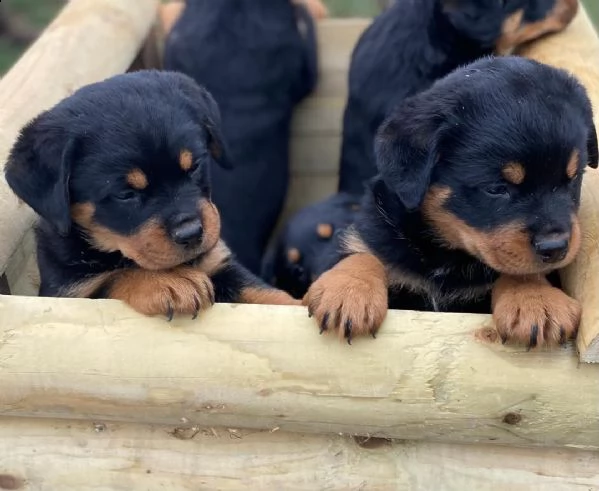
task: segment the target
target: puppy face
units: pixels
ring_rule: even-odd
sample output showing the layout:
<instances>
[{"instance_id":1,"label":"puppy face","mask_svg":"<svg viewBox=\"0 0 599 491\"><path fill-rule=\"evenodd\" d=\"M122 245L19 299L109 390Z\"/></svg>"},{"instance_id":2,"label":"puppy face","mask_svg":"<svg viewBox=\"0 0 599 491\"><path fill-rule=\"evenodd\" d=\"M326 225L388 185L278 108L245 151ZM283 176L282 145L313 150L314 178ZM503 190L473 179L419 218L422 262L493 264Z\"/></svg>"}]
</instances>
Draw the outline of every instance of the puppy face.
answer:
<instances>
[{"instance_id":1,"label":"puppy face","mask_svg":"<svg viewBox=\"0 0 599 491\"><path fill-rule=\"evenodd\" d=\"M581 233L577 215L580 198L582 175L586 166L597 167L597 142L590 103L583 88L565 73L529 60L509 57L482 60L451 74L428 91L411 99L381 127L377 140L377 155L379 167L387 185L396 192L407 208L420 208L439 240L449 247L464 250L499 272L510 274L535 274L562 267L572 261L578 251Z\"/></svg>"},{"instance_id":2,"label":"puppy face","mask_svg":"<svg viewBox=\"0 0 599 491\"><path fill-rule=\"evenodd\" d=\"M514 49L523 44L549 33L557 32L565 28L575 16L578 10L578 0L441 0L442 6L450 21L461 34L480 43L483 48L490 49L494 48L497 54L506 55L511 53Z\"/></svg>"},{"instance_id":3,"label":"puppy face","mask_svg":"<svg viewBox=\"0 0 599 491\"><path fill-rule=\"evenodd\" d=\"M145 269L166 269L185 262L214 247L220 235L220 222L218 212L210 200L209 171L213 163L226 164L226 158L220 133L218 109L209 94L186 77L170 73L139 72L120 76L84 88L37 118L24 129L11 154L6 172L8 182L18 196L54 225L60 234L69 234L74 225L94 247L105 252L119 252Z\"/></svg>"}]
</instances>

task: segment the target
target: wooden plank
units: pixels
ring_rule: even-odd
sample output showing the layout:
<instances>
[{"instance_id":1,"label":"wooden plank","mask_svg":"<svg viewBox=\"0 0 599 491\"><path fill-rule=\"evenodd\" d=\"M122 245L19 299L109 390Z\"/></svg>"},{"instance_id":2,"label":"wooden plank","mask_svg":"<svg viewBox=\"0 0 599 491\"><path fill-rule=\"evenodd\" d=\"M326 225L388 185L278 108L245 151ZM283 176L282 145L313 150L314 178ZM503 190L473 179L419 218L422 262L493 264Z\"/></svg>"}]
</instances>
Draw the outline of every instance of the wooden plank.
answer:
<instances>
[{"instance_id":1,"label":"wooden plank","mask_svg":"<svg viewBox=\"0 0 599 491\"><path fill-rule=\"evenodd\" d=\"M0 419L0 488L28 491L55 490L65 491L196 490L200 489L217 490L360 490L367 491L399 489L406 491L432 490L533 491L599 490L599 454L594 452L547 449L517 449L495 446L469 446L383 441L375 439L361 440L361 446L350 436L293 434L279 431L260 432L221 428L200 428L183 431L170 427L123 424L84 423L75 421ZM21 486L2 486L2 482Z\"/></svg>"},{"instance_id":2,"label":"wooden plank","mask_svg":"<svg viewBox=\"0 0 599 491\"><path fill-rule=\"evenodd\" d=\"M4 162L20 128L43 110L47 109L81 86L124 71L129 67L140 47L154 19L158 0L123 1L119 0L78 0L69 3L35 43L3 78L0 83L0 129L0 162ZM8 261L34 220L34 212L23 203L19 203L8 187L2 174L0 181L0 208L2 212L0 219L0 272L4 272Z\"/></svg>"},{"instance_id":3,"label":"wooden plank","mask_svg":"<svg viewBox=\"0 0 599 491\"><path fill-rule=\"evenodd\" d=\"M583 306L582 320L577 339L581 362L599 363L599 171L588 169L584 177L580 217L583 230L581 251L576 261L563 271L562 277L566 291L581 302ZM587 89L595 110L595 125L599 129L599 38L585 11L582 7L574 22L562 33L544 38L523 50L522 54L548 64L565 69L578 77Z\"/></svg>"},{"instance_id":4,"label":"wooden plank","mask_svg":"<svg viewBox=\"0 0 599 491\"><path fill-rule=\"evenodd\" d=\"M120 302L104 300L34 298L0 295L0 415L168 424L186 421L191 425L253 428L325 434L342 433L454 443L489 443L522 446L553 446L599 449L599 392L597 388L598 366L586 364L579 366L573 346L551 352L531 352L484 341L474 331L489 325L489 316L478 315L390 312L377 340L357 338L351 347L331 337L321 336L303 307L217 305L195 320L180 318L169 324L164 319L140 316Z\"/></svg>"}]
</instances>

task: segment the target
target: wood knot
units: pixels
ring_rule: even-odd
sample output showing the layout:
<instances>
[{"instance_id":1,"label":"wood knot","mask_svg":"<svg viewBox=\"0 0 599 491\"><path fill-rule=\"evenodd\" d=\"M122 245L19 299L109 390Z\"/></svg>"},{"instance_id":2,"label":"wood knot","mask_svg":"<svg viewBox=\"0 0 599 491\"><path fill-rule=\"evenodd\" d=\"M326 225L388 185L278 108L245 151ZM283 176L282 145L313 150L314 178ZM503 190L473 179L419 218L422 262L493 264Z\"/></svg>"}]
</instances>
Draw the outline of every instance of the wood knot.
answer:
<instances>
[{"instance_id":1,"label":"wood knot","mask_svg":"<svg viewBox=\"0 0 599 491\"><path fill-rule=\"evenodd\" d=\"M511 412L506 414L503 418L503 423L511 425L515 425L521 422L522 418L521 414Z\"/></svg>"},{"instance_id":2,"label":"wood knot","mask_svg":"<svg viewBox=\"0 0 599 491\"><path fill-rule=\"evenodd\" d=\"M476 330L474 334L475 338L476 339L485 343L489 343L493 344L498 342L499 336L495 328L491 327L483 327Z\"/></svg>"},{"instance_id":3,"label":"wood knot","mask_svg":"<svg viewBox=\"0 0 599 491\"><path fill-rule=\"evenodd\" d=\"M357 445L365 449L375 449L391 445L392 441L389 439L376 437L362 436L354 436L353 438Z\"/></svg>"},{"instance_id":4,"label":"wood knot","mask_svg":"<svg viewBox=\"0 0 599 491\"><path fill-rule=\"evenodd\" d=\"M0 474L0 489L5 490L17 490L23 488L24 484L23 480L14 476L6 474Z\"/></svg>"}]
</instances>

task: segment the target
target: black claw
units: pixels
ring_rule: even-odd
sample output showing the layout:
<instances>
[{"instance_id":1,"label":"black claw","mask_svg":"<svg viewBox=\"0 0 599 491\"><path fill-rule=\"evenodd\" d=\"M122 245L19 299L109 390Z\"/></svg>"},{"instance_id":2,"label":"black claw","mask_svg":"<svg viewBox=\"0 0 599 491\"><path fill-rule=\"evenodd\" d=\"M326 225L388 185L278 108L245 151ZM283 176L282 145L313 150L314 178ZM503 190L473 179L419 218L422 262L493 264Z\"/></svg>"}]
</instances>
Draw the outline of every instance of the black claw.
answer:
<instances>
[{"instance_id":1,"label":"black claw","mask_svg":"<svg viewBox=\"0 0 599 491\"><path fill-rule=\"evenodd\" d=\"M567 342L567 340L565 330L563 327L560 327L560 343L561 345L565 345Z\"/></svg>"},{"instance_id":2,"label":"black claw","mask_svg":"<svg viewBox=\"0 0 599 491\"><path fill-rule=\"evenodd\" d=\"M308 317L311 318L313 317L313 312L311 307L309 305L308 308Z\"/></svg>"},{"instance_id":3,"label":"black claw","mask_svg":"<svg viewBox=\"0 0 599 491\"><path fill-rule=\"evenodd\" d=\"M326 312L323 317L320 327L320 334L321 334L327 330L328 328L329 312Z\"/></svg>"},{"instance_id":4,"label":"black claw","mask_svg":"<svg viewBox=\"0 0 599 491\"><path fill-rule=\"evenodd\" d=\"M530 335L530 339L528 349L529 350L537 346L538 326L533 324Z\"/></svg>"},{"instance_id":5,"label":"black claw","mask_svg":"<svg viewBox=\"0 0 599 491\"><path fill-rule=\"evenodd\" d=\"M508 337L505 333L501 333L500 336L503 346L504 345L507 343Z\"/></svg>"},{"instance_id":6,"label":"black claw","mask_svg":"<svg viewBox=\"0 0 599 491\"><path fill-rule=\"evenodd\" d=\"M174 311L172 306L170 302L168 303L167 312L167 321L170 322L173 320L174 315Z\"/></svg>"},{"instance_id":7,"label":"black claw","mask_svg":"<svg viewBox=\"0 0 599 491\"><path fill-rule=\"evenodd\" d=\"M377 332L373 331L372 330L371 335L373 338L374 339L376 339L376 333Z\"/></svg>"},{"instance_id":8,"label":"black claw","mask_svg":"<svg viewBox=\"0 0 599 491\"><path fill-rule=\"evenodd\" d=\"M348 344L351 345L352 326L352 322L351 319L347 319L345 325L345 332L344 334L347 339Z\"/></svg>"},{"instance_id":9,"label":"black claw","mask_svg":"<svg viewBox=\"0 0 599 491\"><path fill-rule=\"evenodd\" d=\"M193 317L192 315L192 320L195 320L198 316L201 306L200 302L198 298L194 298L195 306L195 311Z\"/></svg>"}]
</instances>

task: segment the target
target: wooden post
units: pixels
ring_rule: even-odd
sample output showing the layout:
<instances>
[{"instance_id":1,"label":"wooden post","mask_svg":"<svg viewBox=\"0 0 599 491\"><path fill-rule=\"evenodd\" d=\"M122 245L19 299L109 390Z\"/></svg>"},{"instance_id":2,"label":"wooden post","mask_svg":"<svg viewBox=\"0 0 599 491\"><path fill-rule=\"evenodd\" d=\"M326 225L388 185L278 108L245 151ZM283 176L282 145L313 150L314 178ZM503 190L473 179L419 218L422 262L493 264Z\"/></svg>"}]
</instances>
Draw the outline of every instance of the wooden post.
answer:
<instances>
[{"instance_id":1,"label":"wooden post","mask_svg":"<svg viewBox=\"0 0 599 491\"><path fill-rule=\"evenodd\" d=\"M20 128L42 111L49 108L81 86L127 70L139 49L155 17L158 0L78 0L69 2L55 20L0 82L0 162L4 162ZM19 203L8 187L2 174L0 181L0 228L2 235L0 242L0 272L4 272L10 257L35 219L33 211L23 203Z\"/></svg>"},{"instance_id":2,"label":"wooden post","mask_svg":"<svg viewBox=\"0 0 599 491\"><path fill-rule=\"evenodd\" d=\"M390 312L377 340L357 338L351 347L334 337L321 336L303 307L217 305L194 320L182 318L170 323L163 319L140 316L119 301L78 299L56 299L0 296L0 416L57 418L199 426L220 426L330 434L338 433L455 443L488 443L521 446L554 446L599 449L599 413L598 366L579 364L572 346L546 353L506 347L495 341L488 316L405 312Z\"/></svg>"},{"instance_id":3,"label":"wooden post","mask_svg":"<svg viewBox=\"0 0 599 491\"><path fill-rule=\"evenodd\" d=\"M580 254L575 262L563 271L562 279L566 291L580 301L583 306L582 320L577 340L577 344L581 361L595 363L599 362L599 171L587 169L583 181L583 189L580 216L583 229L583 240ZM572 24L562 33L544 38L526 48L521 54L551 65L565 69L575 75L586 87L595 110L595 125L599 129L599 39L595 30L583 7Z\"/></svg>"},{"instance_id":4,"label":"wooden post","mask_svg":"<svg viewBox=\"0 0 599 491\"><path fill-rule=\"evenodd\" d=\"M497 446L431 444L422 442L392 442L366 438L358 442L349 436L293 434L280 431L250 431L233 428L191 428L185 431L172 427L48 420L8 419L0 421L0 489L73 491L188 490L280 490L313 491L318 489L380 491L396 490L407 491L436 490L467 491L561 491L577 489L583 491L599 489L599 453L575 450L537 449L519 449Z\"/></svg>"}]
</instances>

